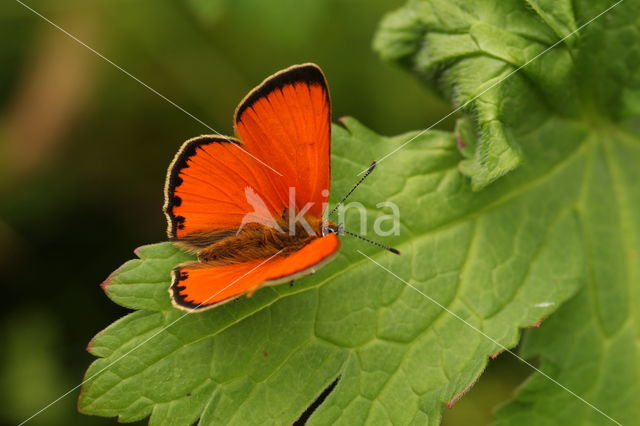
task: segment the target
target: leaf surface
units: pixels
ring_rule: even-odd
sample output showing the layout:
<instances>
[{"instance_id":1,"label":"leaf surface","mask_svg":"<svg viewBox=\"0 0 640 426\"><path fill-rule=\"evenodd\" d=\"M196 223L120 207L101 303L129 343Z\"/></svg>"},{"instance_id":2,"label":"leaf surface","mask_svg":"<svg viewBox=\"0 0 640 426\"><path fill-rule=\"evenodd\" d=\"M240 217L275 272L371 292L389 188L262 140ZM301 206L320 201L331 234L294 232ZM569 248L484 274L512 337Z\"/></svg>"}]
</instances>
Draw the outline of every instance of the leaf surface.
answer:
<instances>
[{"instance_id":1,"label":"leaf surface","mask_svg":"<svg viewBox=\"0 0 640 426\"><path fill-rule=\"evenodd\" d=\"M436 86L457 105L464 105L465 116L457 130L466 157L461 170L470 176L477 190L530 161L530 137L538 126L553 125L557 132L536 150L560 144L569 134L563 123L572 123L584 132L581 155L580 194L576 200L584 275L578 295L539 328L529 332L521 355L538 360L544 372L595 406L591 407L538 373L521 388L514 401L497 411L498 424L596 424L635 424L640 413L637 402L640 356L636 339L639 331L638 306L640 195L640 147L636 121L628 119L639 114L640 4L637 0L613 1L561 0L457 1L415 0L385 18L374 44L383 57L405 64L430 84ZM486 86L523 66L519 71L486 92ZM572 267L571 260L566 258L564 267Z\"/></svg>"},{"instance_id":2,"label":"leaf surface","mask_svg":"<svg viewBox=\"0 0 640 426\"><path fill-rule=\"evenodd\" d=\"M112 275L104 287L113 301L138 310L113 324L94 338L89 350L100 358L89 368L80 406L83 412L133 421L151 415L151 424L190 424L198 418L202 424L288 423L296 419L330 383L340 376L337 386L311 418L309 423L410 422L438 423L442 406L478 377L490 356L501 348L384 271L357 251L361 250L505 346L512 347L518 342L518 330L546 316L576 291L582 272L580 255L581 243L576 216L585 149L584 130L569 123L550 123L531 136L531 146L542 144L566 125L563 141L548 149L531 151L529 162L482 193L472 193L468 179L456 169L461 157L453 134L430 131L382 164L352 199L366 208L369 231L391 211L378 203L392 201L401 208L401 233L384 240L404 253L399 257L346 237L338 259L291 286L283 285L262 289L253 296L201 313L187 315L170 307L168 289L170 268L188 258L166 242L139 249L139 259L130 261ZM415 133L389 138L379 136L352 119L344 120L345 127L334 127L333 156L333 202L351 186L359 172L370 162ZM346 228L359 232L358 212L351 206L346 210ZM377 226L389 230L388 218Z\"/></svg>"}]
</instances>

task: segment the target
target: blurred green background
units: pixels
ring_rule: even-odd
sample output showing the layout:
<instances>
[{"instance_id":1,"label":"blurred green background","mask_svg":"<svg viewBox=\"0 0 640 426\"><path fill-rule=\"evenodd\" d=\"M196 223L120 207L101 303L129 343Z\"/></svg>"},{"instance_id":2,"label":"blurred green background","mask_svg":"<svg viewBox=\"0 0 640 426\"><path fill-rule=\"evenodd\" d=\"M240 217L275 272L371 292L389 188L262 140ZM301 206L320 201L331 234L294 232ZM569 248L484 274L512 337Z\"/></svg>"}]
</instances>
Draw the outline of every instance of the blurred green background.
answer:
<instances>
[{"instance_id":1,"label":"blurred green background","mask_svg":"<svg viewBox=\"0 0 640 426\"><path fill-rule=\"evenodd\" d=\"M0 265L4 298L0 376L0 423L17 424L79 383L92 357L83 350L93 335L126 312L108 300L98 285L111 271L130 258L135 247L165 239L165 221L161 211L165 170L183 140L211 131L14 0L0 4ZM123 1L30 0L25 3L221 133L231 134L233 109L246 93L268 75L291 64L314 61L324 69L332 91L334 119L350 114L384 135L425 128L451 111L451 107L398 68L382 63L371 50L371 40L381 16L403 4L403 0L149 0ZM487 373L466 397L445 413L445 425L480 425L490 423L492 408L512 394L514 387L530 372L506 354L491 363ZM77 389L28 423L33 425L112 424L116 421L76 414ZM451 118L438 127L450 130L454 122Z\"/></svg>"}]
</instances>

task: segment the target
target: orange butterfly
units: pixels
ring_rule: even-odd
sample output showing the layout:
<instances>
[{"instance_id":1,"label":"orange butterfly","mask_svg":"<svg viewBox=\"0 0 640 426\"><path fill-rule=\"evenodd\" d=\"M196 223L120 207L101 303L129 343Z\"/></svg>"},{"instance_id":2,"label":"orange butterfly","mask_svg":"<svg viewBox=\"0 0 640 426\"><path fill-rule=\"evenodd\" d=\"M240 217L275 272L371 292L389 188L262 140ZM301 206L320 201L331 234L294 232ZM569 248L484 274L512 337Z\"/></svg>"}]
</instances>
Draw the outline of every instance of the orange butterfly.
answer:
<instances>
[{"instance_id":1,"label":"orange butterfly","mask_svg":"<svg viewBox=\"0 0 640 426\"><path fill-rule=\"evenodd\" d=\"M184 143L169 168L165 189L166 197L164 209L168 222L168 233L171 240L181 247L197 254L198 261L183 264L174 269L170 292L174 306L187 310L201 310L219 305L245 294L251 294L262 285L275 285L311 273L334 256L341 245L337 235L344 232L342 227L322 218L328 200L330 179L330 146L331 112L328 88L322 71L315 64L304 64L291 67L273 75L248 94L235 111L234 126L237 138L217 136L199 136Z\"/></svg>"}]
</instances>

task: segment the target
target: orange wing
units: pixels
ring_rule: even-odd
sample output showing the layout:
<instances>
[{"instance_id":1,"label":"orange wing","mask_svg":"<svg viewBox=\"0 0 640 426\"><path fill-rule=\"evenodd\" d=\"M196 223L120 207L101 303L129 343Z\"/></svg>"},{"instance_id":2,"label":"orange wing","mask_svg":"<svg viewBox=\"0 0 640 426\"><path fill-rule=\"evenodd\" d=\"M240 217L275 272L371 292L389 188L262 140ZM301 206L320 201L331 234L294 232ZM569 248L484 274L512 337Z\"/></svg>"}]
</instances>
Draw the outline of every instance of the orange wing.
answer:
<instances>
[{"instance_id":1,"label":"orange wing","mask_svg":"<svg viewBox=\"0 0 640 426\"><path fill-rule=\"evenodd\" d=\"M314 272L317 267L329 260L339 250L340 242L336 234L330 234L314 240L298 251L286 257L277 256L269 259L261 259L250 262L233 264L224 266L212 267L196 262L188 263L178 267L173 272L173 280L170 291L174 305L179 308L189 310L200 310L213 307L234 299L246 293L252 294L260 285L273 285L288 281Z\"/></svg>"},{"instance_id":2,"label":"orange wing","mask_svg":"<svg viewBox=\"0 0 640 426\"><path fill-rule=\"evenodd\" d=\"M195 232L206 232L213 236L217 232L223 235L239 228L248 213L265 216L263 220L276 219L281 216L287 202L284 180L274 178L274 172L251 156L237 139L217 136L201 136L185 142L170 166L165 189L166 195L164 210L168 220L168 233L170 238L179 239Z\"/></svg>"},{"instance_id":3,"label":"orange wing","mask_svg":"<svg viewBox=\"0 0 640 426\"><path fill-rule=\"evenodd\" d=\"M322 71L315 64L304 64L288 68L268 78L245 98L237 108L234 121L237 134L249 151L284 175L287 186L296 188L296 203L299 211L309 202L315 203L307 212L320 218L328 198L330 179L330 128L331 110L327 85Z\"/></svg>"}]
</instances>

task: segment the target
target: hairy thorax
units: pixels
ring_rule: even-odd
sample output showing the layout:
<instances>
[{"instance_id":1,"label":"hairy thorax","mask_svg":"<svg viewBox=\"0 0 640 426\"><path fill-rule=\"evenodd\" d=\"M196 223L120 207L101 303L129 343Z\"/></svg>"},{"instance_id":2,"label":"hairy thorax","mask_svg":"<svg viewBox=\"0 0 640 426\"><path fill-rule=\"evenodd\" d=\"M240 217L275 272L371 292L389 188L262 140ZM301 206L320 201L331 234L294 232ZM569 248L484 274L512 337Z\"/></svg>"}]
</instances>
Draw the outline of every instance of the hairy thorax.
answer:
<instances>
[{"instance_id":1,"label":"hairy thorax","mask_svg":"<svg viewBox=\"0 0 640 426\"><path fill-rule=\"evenodd\" d=\"M218 232L214 234L195 234L180 241L184 247L196 253L200 262L208 266L215 265L226 265L236 263L242 263L271 257L277 254L287 256L299 250L313 240L323 236L323 225L327 225L321 218L305 217L307 226L297 223L290 227L285 217L278 222L278 228L260 224L250 224L238 231Z\"/></svg>"}]
</instances>

